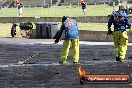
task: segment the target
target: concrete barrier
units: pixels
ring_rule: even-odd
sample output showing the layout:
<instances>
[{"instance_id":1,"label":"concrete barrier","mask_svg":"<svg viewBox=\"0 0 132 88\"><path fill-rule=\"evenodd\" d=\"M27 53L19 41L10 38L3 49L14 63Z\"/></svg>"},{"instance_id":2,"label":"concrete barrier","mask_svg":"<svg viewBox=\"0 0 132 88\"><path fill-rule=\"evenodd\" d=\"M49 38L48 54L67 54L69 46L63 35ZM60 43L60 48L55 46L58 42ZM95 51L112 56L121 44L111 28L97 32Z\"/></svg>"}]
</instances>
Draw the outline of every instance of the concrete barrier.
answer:
<instances>
[{"instance_id":1,"label":"concrete barrier","mask_svg":"<svg viewBox=\"0 0 132 88\"><path fill-rule=\"evenodd\" d=\"M79 30L79 34L81 42L82 41L89 41L102 42L112 42L113 40L113 36L112 35L110 36L107 35L107 31L91 31L83 30ZM36 38L36 32L34 29L31 33L31 37L29 38ZM129 36L128 40L129 38L129 42L132 42L132 33L128 33L128 38ZM61 38L62 39L64 39L64 33Z\"/></svg>"},{"instance_id":2,"label":"concrete barrier","mask_svg":"<svg viewBox=\"0 0 132 88\"><path fill-rule=\"evenodd\" d=\"M12 23L15 22L13 23L27 22L61 22L61 18L63 17L0 17L0 23ZM74 19L78 22L82 22L87 23L89 22L94 23L107 23L108 22L108 18L110 17L104 16L88 16L86 17L71 17Z\"/></svg>"},{"instance_id":3,"label":"concrete barrier","mask_svg":"<svg viewBox=\"0 0 132 88\"><path fill-rule=\"evenodd\" d=\"M105 42L109 42L113 41L113 36L112 35L110 36L107 35L107 31L92 31L80 30L79 32L80 36L80 40L85 41L92 41ZM128 38L129 42L132 42L132 33L128 33Z\"/></svg>"},{"instance_id":4,"label":"concrete barrier","mask_svg":"<svg viewBox=\"0 0 132 88\"><path fill-rule=\"evenodd\" d=\"M107 38L107 34L106 36L107 32L105 31L89 31L85 30L81 30L79 31L80 39L80 40L85 41L99 41L100 42L105 41L109 42L107 41L112 41L112 37L110 35L108 39Z\"/></svg>"},{"instance_id":5,"label":"concrete barrier","mask_svg":"<svg viewBox=\"0 0 132 88\"><path fill-rule=\"evenodd\" d=\"M0 17L0 23L10 23L15 22L13 23L27 22L61 22L61 18L63 17ZM70 17L76 20L78 22L89 23L87 22L94 23L107 23L109 18L108 16L89 16L85 17ZM130 17L130 21L132 22L132 17Z\"/></svg>"}]
</instances>

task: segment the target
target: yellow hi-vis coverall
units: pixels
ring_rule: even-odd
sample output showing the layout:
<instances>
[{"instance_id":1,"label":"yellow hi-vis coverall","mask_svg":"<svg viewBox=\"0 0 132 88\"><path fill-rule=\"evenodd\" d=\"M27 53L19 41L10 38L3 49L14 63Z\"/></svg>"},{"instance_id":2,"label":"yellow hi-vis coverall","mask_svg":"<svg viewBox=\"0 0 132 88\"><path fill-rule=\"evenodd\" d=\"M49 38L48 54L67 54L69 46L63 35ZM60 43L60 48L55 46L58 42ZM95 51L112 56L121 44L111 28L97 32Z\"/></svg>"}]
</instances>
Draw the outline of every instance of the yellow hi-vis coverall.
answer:
<instances>
[{"instance_id":1,"label":"yellow hi-vis coverall","mask_svg":"<svg viewBox=\"0 0 132 88\"><path fill-rule=\"evenodd\" d=\"M124 60L125 58L127 48L128 42L128 38L127 33L125 30L124 32L120 31L115 31L114 34L113 38L114 40L114 52L115 56L121 58L119 59Z\"/></svg>"},{"instance_id":2,"label":"yellow hi-vis coverall","mask_svg":"<svg viewBox=\"0 0 132 88\"><path fill-rule=\"evenodd\" d=\"M78 62L79 58L79 39L77 38L69 40L64 40L63 44L63 48L61 54L60 62L66 63L64 62L66 62L69 51L70 45L72 42L72 62Z\"/></svg>"},{"instance_id":3,"label":"yellow hi-vis coverall","mask_svg":"<svg viewBox=\"0 0 132 88\"><path fill-rule=\"evenodd\" d=\"M117 61L121 61L125 59L126 52L128 43L128 38L126 30L127 26L129 30L130 28L131 30L131 24L129 20L128 16L125 12L125 11L120 10L115 12L114 12L111 16L108 23L108 27L109 31L111 30L111 26L113 23L114 27L114 39L113 37L114 41L114 53L116 57L116 59Z\"/></svg>"},{"instance_id":4,"label":"yellow hi-vis coverall","mask_svg":"<svg viewBox=\"0 0 132 88\"><path fill-rule=\"evenodd\" d=\"M64 30L65 34L65 38L63 44L63 48L61 53L61 57L60 58L59 63L66 63L67 57L69 52L70 44L71 42L72 44L72 62L74 63L78 63L79 59L79 36L77 22L75 20L71 19L68 17L63 16L62 20L62 24L60 30L56 33L55 37L56 35L55 39L56 37L55 43L58 43L61 36Z\"/></svg>"}]
</instances>

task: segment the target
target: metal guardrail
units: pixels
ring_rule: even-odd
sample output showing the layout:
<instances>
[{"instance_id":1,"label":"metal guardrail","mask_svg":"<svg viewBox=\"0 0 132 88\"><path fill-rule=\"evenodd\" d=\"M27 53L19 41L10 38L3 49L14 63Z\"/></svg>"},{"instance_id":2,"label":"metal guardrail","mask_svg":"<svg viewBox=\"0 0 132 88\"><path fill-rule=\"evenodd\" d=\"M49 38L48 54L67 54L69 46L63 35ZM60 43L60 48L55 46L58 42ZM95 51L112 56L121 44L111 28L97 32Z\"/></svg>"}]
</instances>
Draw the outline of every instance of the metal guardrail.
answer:
<instances>
[{"instance_id":1,"label":"metal guardrail","mask_svg":"<svg viewBox=\"0 0 132 88\"><path fill-rule=\"evenodd\" d=\"M71 17L72 16L77 17L84 16L82 9L82 7L79 2L77 5L75 5L66 3L62 3L62 4L59 5L61 6L52 6L51 4L47 4L39 6L24 5L23 3L22 13L23 11L23 17L36 17L34 16L43 17L47 16L50 17L55 17L62 16L66 15ZM103 3L102 8L99 8L96 4L94 5L87 5L86 17L87 16L96 16L100 14L101 12L102 16L106 16L106 14L110 14L112 12L113 8L113 7L106 5L108 4L104 4ZM15 17L19 16L18 13L18 9L16 8L9 8L8 10L8 7L2 7L1 11L2 13L1 15L0 13L0 17ZM108 7L110 11L107 11L107 9Z\"/></svg>"},{"instance_id":2,"label":"metal guardrail","mask_svg":"<svg viewBox=\"0 0 132 88\"><path fill-rule=\"evenodd\" d=\"M23 17L58 17L62 16L61 17L65 15L72 17L83 17L84 15L83 10L82 12L82 7L80 3L74 4L66 3L62 3L58 5L60 6L54 5L52 4L54 3L50 3L44 4L44 2L42 2L39 6L37 5L33 5L23 4L22 13L23 11ZM109 4L107 3L102 4L98 5L96 4L98 3L94 3L94 5L89 5L88 1L87 3L87 10L85 16L107 16L113 12L111 11L117 10L118 8L118 6L109 6ZM18 15L18 11L17 7L13 8L14 7L10 8L9 8L5 6L5 7L2 6L0 10L1 14L0 12L0 17L16 17L20 16ZM114 2L113 4L115 5Z\"/></svg>"}]
</instances>

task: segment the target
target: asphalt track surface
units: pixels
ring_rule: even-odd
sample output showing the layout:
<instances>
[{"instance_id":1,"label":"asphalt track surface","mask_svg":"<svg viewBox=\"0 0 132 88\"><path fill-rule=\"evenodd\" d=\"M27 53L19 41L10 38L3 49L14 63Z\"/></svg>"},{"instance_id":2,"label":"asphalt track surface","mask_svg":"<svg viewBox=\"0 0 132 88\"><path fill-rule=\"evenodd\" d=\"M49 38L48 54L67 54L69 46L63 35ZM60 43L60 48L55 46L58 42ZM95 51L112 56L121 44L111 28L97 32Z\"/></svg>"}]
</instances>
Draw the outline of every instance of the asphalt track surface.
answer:
<instances>
[{"instance_id":1,"label":"asphalt track surface","mask_svg":"<svg viewBox=\"0 0 132 88\"><path fill-rule=\"evenodd\" d=\"M68 62L67 65L60 65L58 62L60 55L60 54L62 47L62 41L58 44L52 46L54 40L36 39L14 38L0 38L0 48L1 46L0 53L0 88L132 88L132 82L124 84L118 83L113 84L107 83L102 83L96 84L90 83L80 84L78 80L77 82L76 76L77 78L77 69L80 65L85 69L87 74L128 74L132 77L132 45L130 42L129 44L125 62L121 63L115 61L115 58L113 54L113 43L111 42L87 42L81 41L80 44L80 59L79 64L71 64L72 52L70 48L70 50L67 62ZM40 53L29 60L24 63L26 64L18 64L18 61L22 61L37 53Z\"/></svg>"}]
</instances>

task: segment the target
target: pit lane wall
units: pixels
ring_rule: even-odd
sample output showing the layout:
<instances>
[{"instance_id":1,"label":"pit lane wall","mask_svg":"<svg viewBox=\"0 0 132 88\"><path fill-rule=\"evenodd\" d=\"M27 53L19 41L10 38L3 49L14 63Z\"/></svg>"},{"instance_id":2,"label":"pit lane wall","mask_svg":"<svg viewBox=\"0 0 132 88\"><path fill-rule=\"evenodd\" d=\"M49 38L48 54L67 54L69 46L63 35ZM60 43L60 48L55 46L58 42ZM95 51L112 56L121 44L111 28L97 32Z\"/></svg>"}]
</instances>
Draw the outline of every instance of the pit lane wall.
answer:
<instances>
[{"instance_id":1,"label":"pit lane wall","mask_svg":"<svg viewBox=\"0 0 132 88\"><path fill-rule=\"evenodd\" d=\"M101 42L112 42L113 40L113 35L108 36L107 33L107 31L93 31L83 30L79 30L79 34L81 42L82 41L88 41ZM32 39L33 38L37 38L36 33L36 31L34 30L30 33L32 33L30 37L28 37ZM128 37L129 42L132 42L132 33L129 33L128 31L128 35L129 39ZM64 39L64 34L63 32L61 39Z\"/></svg>"},{"instance_id":2,"label":"pit lane wall","mask_svg":"<svg viewBox=\"0 0 132 88\"><path fill-rule=\"evenodd\" d=\"M90 31L84 30L80 30L79 32L80 36L80 40L85 41L92 41L105 42L109 42L113 41L113 35L107 35L107 31ZM132 42L132 33L129 33L128 31L128 38L129 42Z\"/></svg>"}]
</instances>

